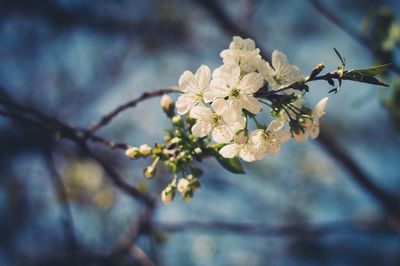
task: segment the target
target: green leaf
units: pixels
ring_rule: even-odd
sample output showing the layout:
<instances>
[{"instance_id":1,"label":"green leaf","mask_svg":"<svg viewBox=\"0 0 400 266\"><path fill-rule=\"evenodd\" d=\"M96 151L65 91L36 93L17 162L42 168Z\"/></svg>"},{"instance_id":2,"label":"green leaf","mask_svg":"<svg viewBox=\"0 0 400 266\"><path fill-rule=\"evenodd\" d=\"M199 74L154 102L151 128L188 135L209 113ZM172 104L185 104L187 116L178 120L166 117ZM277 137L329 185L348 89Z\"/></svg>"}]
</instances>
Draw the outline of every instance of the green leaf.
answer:
<instances>
[{"instance_id":1,"label":"green leaf","mask_svg":"<svg viewBox=\"0 0 400 266\"><path fill-rule=\"evenodd\" d=\"M380 81L375 77L370 75L366 75L362 73L364 72L360 72L357 70L350 70L352 71L345 72L342 77L343 80L350 80L359 82L364 83L372 84L376 85L385 86L387 87L388 85Z\"/></svg>"},{"instance_id":2,"label":"green leaf","mask_svg":"<svg viewBox=\"0 0 400 266\"><path fill-rule=\"evenodd\" d=\"M341 55L336 48L333 48L336 54L339 58L343 66L345 66L345 58L341 56Z\"/></svg>"},{"instance_id":3,"label":"green leaf","mask_svg":"<svg viewBox=\"0 0 400 266\"><path fill-rule=\"evenodd\" d=\"M354 71L361 74L365 76L375 76L381 74L389 69L390 69L391 63L390 63L388 64L387 64L376 66L366 69L365 69L352 70L349 72Z\"/></svg>"},{"instance_id":4,"label":"green leaf","mask_svg":"<svg viewBox=\"0 0 400 266\"><path fill-rule=\"evenodd\" d=\"M238 158L225 158L219 155L217 155L215 156L218 162L227 170L233 173L240 174L245 174L245 172Z\"/></svg>"}]
</instances>

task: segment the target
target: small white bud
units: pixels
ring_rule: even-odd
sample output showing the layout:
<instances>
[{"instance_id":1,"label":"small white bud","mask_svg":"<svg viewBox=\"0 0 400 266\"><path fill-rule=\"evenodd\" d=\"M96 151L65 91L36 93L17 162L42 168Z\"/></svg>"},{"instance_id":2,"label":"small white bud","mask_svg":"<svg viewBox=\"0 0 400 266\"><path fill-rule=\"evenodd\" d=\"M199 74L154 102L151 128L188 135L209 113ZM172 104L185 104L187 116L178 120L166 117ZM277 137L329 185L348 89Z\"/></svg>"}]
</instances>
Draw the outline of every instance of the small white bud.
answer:
<instances>
[{"instance_id":1,"label":"small white bud","mask_svg":"<svg viewBox=\"0 0 400 266\"><path fill-rule=\"evenodd\" d=\"M178 183L177 188L178 190L182 195L187 193L190 189L190 183L187 179L181 178Z\"/></svg>"},{"instance_id":2,"label":"small white bud","mask_svg":"<svg viewBox=\"0 0 400 266\"><path fill-rule=\"evenodd\" d=\"M194 153L198 155L202 153L202 149L198 147L197 146L194 150Z\"/></svg>"},{"instance_id":3,"label":"small white bud","mask_svg":"<svg viewBox=\"0 0 400 266\"><path fill-rule=\"evenodd\" d=\"M163 95L160 101L160 105L161 105L164 111L167 115L169 117L173 117L175 112L174 111L175 106L174 105L174 101L167 95Z\"/></svg>"},{"instance_id":4,"label":"small white bud","mask_svg":"<svg viewBox=\"0 0 400 266\"><path fill-rule=\"evenodd\" d=\"M155 172L155 168L151 166L149 166L144 169L144 173L143 174L145 178L149 179L153 177Z\"/></svg>"},{"instance_id":5,"label":"small white bud","mask_svg":"<svg viewBox=\"0 0 400 266\"><path fill-rule=\"evenodd\" d=\"M147 156L151 154L152 150L152 149L149 145L145 144L141 144L143 145L140 145L139 150L140 154L144 156Z\"/></svg>"},{"instance_id":6,"label":"small white bud","mask_svg":"<svg viewBox=\"0 0 400 266\"><path fill-rule=\"evenodd\" d=\"M167 107L172 104L173 104L173 101L168 95L164 95L161 97L160 104L163 108Z\"/></svg>"},{"instance_id":7,"label":"small white bud","mask_svg":"<svg viewBox=\"0 0 400 266\"><path fill-rule=\"evenodd\" d=\"M170 203L173 199L175 195L175 188L170 185L168 185L161 193L161 198L162 202L166 205Z\"/></svg>"},{"instance_id":8,"label":"small white bud","mask_svg":"<svg viewBox=\"0 0 400 266\"><path fill-rule=\"evenodd\" d=\"M180 115L176 115L172 117L172 121L173 125L177 126L181 126L182 124L182 117Z\"/></svg>"},{"instance_id":9,"label":"small white bud","mask_svg":"<svg viewBox=\"0 0 400 266\"><path fill-rule=\"evenodd\" d=\"M140 152L138 148L136 147L130 147L126 149L125 154L125 155L131 159L137 159L140 154Z\"/></svg>"}]
</instances>

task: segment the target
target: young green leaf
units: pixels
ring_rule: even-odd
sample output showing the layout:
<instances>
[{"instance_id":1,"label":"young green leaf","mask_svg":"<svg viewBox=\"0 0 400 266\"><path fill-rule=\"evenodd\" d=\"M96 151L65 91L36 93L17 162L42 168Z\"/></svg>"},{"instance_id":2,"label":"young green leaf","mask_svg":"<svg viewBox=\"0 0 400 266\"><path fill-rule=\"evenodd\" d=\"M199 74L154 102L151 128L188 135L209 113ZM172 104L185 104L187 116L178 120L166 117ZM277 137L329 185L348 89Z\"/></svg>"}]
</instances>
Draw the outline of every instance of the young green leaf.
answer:
<instances>
[{"instance_id":1,"label":"young green leaf","mask_svg":"<svg viewBox=\"0 0 400 266\"><path fill-rule=\"evenodd\" d=\"M336 54L339 58L343 66L345 66L345 58L341 56L341 55L336 48L333 48Z\"/></svg>"},{"instance_id":2,"label":"young green leaf","mask_svg":"<svg viewBox=\"0 0 400 266\"><path fill-rule=\"evenodd\" d=\"M349 80L376 85L382 86L386 86L387 87L388 85L380 81L373 75L368 75L362 74L366 72L361 72L358 70L353 70L344 72L342 78L344 80Z\"/></svg>"},{"instance_id":3,"label":"young green leaf","mask_svg":"<svg viewBox=\"0 0 400 266\"><path fill-rule=\"evenodd\" d=\"M233 173L240 174L245 174L245 172L238 158L225 158L221 156L217 155L219 156L216 156L217 161L227 170Z\"/></svg>"},{"instance_id":4,"label":"young green leaf","mask_svg":"<svg viewBox=\"0 0 400 266\"><path fill-rule=\"evenodd\" d=\"M389 69L390 69L391 63L390 63L388 64L387 64L376 66L366 69L350 70L352 71L356 71L356 72L361 74L365 76L375 76L383 73Z\"/></svg>"}]
</instances>

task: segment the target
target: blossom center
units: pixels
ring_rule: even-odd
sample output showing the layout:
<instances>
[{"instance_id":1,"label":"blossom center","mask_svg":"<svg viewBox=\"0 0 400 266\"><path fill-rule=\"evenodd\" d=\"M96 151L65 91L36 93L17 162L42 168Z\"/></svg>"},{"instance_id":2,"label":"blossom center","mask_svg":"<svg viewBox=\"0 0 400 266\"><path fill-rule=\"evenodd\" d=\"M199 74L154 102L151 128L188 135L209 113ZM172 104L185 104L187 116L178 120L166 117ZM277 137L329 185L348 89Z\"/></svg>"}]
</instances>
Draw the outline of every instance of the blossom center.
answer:
<instances>
[{"instance_id":1,"label":"blossom center","mask_svg":"<svg viewBox=\"0 0 400 266\"><path fill-rule=\"evenodd\" d=\"M282 73L278 73L280 72L276 73L273 77L274 80L280 85L282 85L283 84L285 79L286 79L286 75Z\"/></svg>"},{"instance_id":2,"label":"blossom center","mask_svg":"<svg viewBox=\"0 0 400 266\"><path fill-rule=\"evenodd\" d=\"M229 97L238 98L240 94L240 89L236 88L233 88L229 93Z\"/></svg>"},{"instance_id":3,"label":"blossom center","mask_svg":"<svg viewBox=\"0 0 400 266\"><path fill-rule=\"evenodd\" d=\"M213 126L215 127L221 124L223 120L222 116L218 115L219 114L214 114L213 119Z\"/></svg>"}]
</instances>

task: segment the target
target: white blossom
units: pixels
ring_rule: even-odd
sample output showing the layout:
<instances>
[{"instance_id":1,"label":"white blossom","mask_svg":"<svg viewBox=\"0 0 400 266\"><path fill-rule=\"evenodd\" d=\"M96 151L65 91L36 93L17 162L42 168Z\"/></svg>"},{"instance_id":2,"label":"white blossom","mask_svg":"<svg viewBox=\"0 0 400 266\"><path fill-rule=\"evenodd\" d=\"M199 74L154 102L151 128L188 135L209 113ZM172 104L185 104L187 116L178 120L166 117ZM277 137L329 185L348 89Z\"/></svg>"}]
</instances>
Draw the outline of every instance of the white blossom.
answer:
<instances>
[{"instance_id":1,"label":"white blossom","mask_svg":"<svg viewBox=\"0 0 400 266\"><path fill-rule=\"evenodd\" d=\"M244 128L245 124L245 118L241 116L236 116L228 107L223 99L217 99L211 104L212 109L204 106L197 106L191 109L190 116L196 120L196 124L192 128L192 134L197 137L211 136L212 139L218 143L226 143L231 141L236 132Z\"/></svg>"},{"instance_id":2,"label":"white blossom","mask_svg":"<svg viewBox=\"0 0 400 266\"><path fill-rule=\"evenodd\" d=\"M234 36L232 41L229 46L229 49L223 50L220 54L221 58L222 58L225 65L237 64L243 72L248 73L256 71L258 67L259 61L261 61L260 50L255 47L255 42L251 39L243 39L238 36Z\"/></svg>"},{"instance_id":3,"label":"white blossom","mask_svg":"<svg viewBox=\"0 0 400 266\"><path fill-rule=\"evenodd\" d=\"M218 98L227 98L226 104L228 104L230 110L234 112L238 115L242 115L242 109L245 109L251 113L256 114L260 112L262 107L261 103L253 96L263 85L263 79L261 75L255 72L249 73L241 77L241 72L238 65L223 65L215 70L213 73L213 77L211 81L209 89L204 94L204 98L206 102L210 102Z\"/></svg>"},{"instance_id":4,"label":"white blossom","mask_svg":"<svg viewBox=\"0 0 400 266\"><path fill-rule=\"evenodd\" d=\"M162 202L166 205L170 203L173 199L175 195L175 187L176 189L175 181L174 181L166 187L161 193L161 198Z\"/></svg>"},{"instance_id":5,"label":"white blossom","mask_svg":"<svg viewBox=\"0 0 400 266\"><path fill-rule=\"evenodd\" d=\"M246 137L243 130L242 132L238 133L234 138L234 142L230 144L224 146L219 152L223 157L228 158L233 158L237 156L244 160L244 161L251 162L256 160L255 155L256 150L255 149L255 145L250 141L249 140L247 136Z\"/></svg>"},{"instance_id":6,"label":"white blossom","mask_svg":"<svg viewBox=\"0 0 400 266\"><path fill-rule=\"evenodd\" d=\"M145 144L143 144L139 146L139 151L141 155L146 156L150 155L152 151L152 149L149 145Z\"/></svg>"},{"instance_id":7,"label":"white blossom","mask_svg":"<svg viewBox=\"0 0 400 266\"><path fill-rule=\"evenodd\" d=\"M272 90L277 90L293 83L301 80L302 76L300 71L298 67L290 64L285 54L279 51L275 50L272 54L272 67L268 62L264 61L260 62L258 69L259 73L263 75L263 76L267 81ZM295 90L287 90L286 93L291 93Z\"/></svg>"},{"instance_id":8,"label":"white blossom","mask_svg":"<svg viewBox=\"0 0 400 266\"><path fill-rule=\"evenodd\" d=\"M276 120L273 120L266 129L258 129L254 131L250 134L250 140L256 147L257 151L255 154L256 159L260 160L267 154L273 156L280 152L280 146L291 138L290 132L282 129L284 123L280 119Z\"/></svg>"},{"instance_id":9,"label":"white blossom","mask_svg":"<svg viewBox=\"0 0 400 266\"><path fill-rule=\"evenodd\" d=\"M177 190L182 194L184 194L188 192L189 190L190 192L190 183L187 179L183 178L181 178L178 183L177 186Z\"/></svg>"},{"instance_id":10,"label":"white blossom","mask_svg":"<svg viewBox=\"0 0 400 266\"><path fill-rule=\"evenodd\" d=\"M305 119L303 126L304 131L305 132L301 131L293 136L297 142L300 142L306 140L309 138L314 139L318 137L320 130L319 124L319 120L324 116L326 112L325 113L326 104L327 106L328 97L326 97L319 101L312 111L312 115L311 119Z\"/></svg>"},{"instance_id":11,"label":"white blossom","mask_svg":"<svg viewBox=\"0 0 400 266\"><path fill-rule=\"evenodd\" d=\"M203 103L203 99L204 91L208 88L211 77L211 71L209 67L205 65L201 65L197 70L195 74L189 71L185 71L181 76L179 80L179 87L182 92L184 92L177 100L176 104L177 112L182 115L188 112L193 107Z\"/></svg>"}]
</instances>

